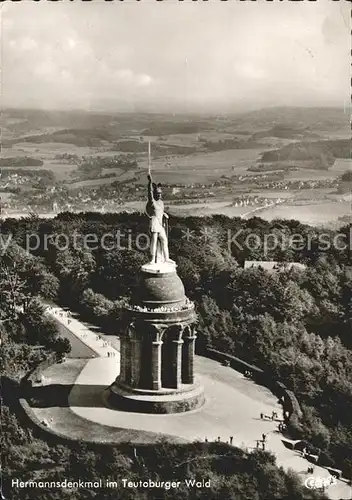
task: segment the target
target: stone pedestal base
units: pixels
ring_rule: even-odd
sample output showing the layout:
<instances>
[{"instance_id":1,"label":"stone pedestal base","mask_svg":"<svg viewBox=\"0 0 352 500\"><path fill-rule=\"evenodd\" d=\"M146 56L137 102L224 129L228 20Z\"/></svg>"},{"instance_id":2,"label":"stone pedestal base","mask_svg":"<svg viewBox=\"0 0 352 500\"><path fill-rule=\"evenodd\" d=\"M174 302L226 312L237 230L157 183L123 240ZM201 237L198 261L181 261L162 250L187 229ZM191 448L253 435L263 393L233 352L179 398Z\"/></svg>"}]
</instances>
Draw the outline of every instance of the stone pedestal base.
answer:
<instances>
[{"instance_id":1,"label":"stone pedestal base","mask_svg":"<svg viewBox=\"0 0 352 500\"><path fill-rule=\"evenodd\" d=\"M114 408L124 411L142 413L147 413L162 414L186 412L201 407L205 400L203 387L197 382L191 385L185 384L178 389L174 389L146 390L134 388L122 383L118 378L107 391L107 403Z\"/></svg>"}]
</instances>

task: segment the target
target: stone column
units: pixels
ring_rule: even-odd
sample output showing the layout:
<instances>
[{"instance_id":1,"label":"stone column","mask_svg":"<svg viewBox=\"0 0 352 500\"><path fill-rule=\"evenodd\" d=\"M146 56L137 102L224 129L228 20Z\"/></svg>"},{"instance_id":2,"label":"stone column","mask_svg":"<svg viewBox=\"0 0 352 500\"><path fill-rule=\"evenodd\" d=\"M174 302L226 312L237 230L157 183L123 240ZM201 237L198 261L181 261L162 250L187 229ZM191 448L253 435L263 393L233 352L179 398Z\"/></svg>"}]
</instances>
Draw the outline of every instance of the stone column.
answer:
<instances>
[{"instance_id":1,"label":"stone column","mask_svg":"<svg viewBox=\"0 0 352 500\"><path fill-rule=\"evenodd\" d=\"M182 351L183 339L171 340L172 346L172 356L171 373L170 380L172 387L177 389L180 388L182 381L182 375L181 377L182 369Z\"/></svg>"},{"instance_id":2,"label":"stone column","mask_svg":"<svg viewBox=\"0 0 352 500\"><path fill-rule=\"evenodd\" d=\"M162 386L161 374L162 362L162 339L164 332L166 328L165 325L153 324L151 327L152 353L151 368L151 372L152 390L160 390Z\"/></svg>"},{"instance_id":3,"label":"stone column","mask_svg":"<svg viewBox=\"0 0 352 500\"><path fill-rule=\"evenodd\" d=\"M120 372L120 378L122 382L132 386L132 375L133 375L132 371L134 351L133 352L134 347L130 340L135 337L135 325L132 321L126 328L123 335L121 337L121 344L120 361L121 365Z\"/></svg>"},{"instance_id":4,"label":"stone column","mask_svg":"<svg viewBox=\"0 0 352 500\"><path fill-rule=\"evenodd\" d=\"M127 354L127 341L126 336L121 336L120 341L120 381L126 383L126 379L127 377L126 372L126 368L127 358L126 360Z\"/></svg>"},{"instance_id":5,"label":"stone column","mask_svg":"<svg viewBox=\"0 0 352 500\"><path fill-rule=\"evenodd\" d=\"M125 339L125 349L124 347L125 355L124 367L125 377L125 383L130 384L131 384L132 371L131 364L131 345L130 338L128 335Z\"/></svg>"},{"instance_id":6,"label":"stone column","mask_svg":"<svg viewBox=\"0 0 352 500\"><path fill-rule=\"evenodd\" d=\"M160 390L162 386L161 379L161 347L163 343L161 340L152 341L152 361L151 365L152 371L152 390Z\"/></svg>"},{"instance_id":7,"label":"stone column","mask_svg":"<svg viewBox=\"0 0 352 500\"><path fill-rule=\"evenodd\" d=\"M134 334L130 341L131 349L130 364L131 362L131 384L134 388L139 386L140 372L140 364L141 360L140 349L140 339Z\"/></svg>"},{"instance_id":8,"label":"stone column","mask_svg":"<svg viewBox=\"0 0 352 500\"><path fill-rule=\"evenodd\" d=\"M194 384L194 366L195 344L196 336L195 332L190 331L188 336L184 336L184 343L185 341L184 350L183 363L182 378L182 382L186 384Z\"/></svg>"}]
</instances>

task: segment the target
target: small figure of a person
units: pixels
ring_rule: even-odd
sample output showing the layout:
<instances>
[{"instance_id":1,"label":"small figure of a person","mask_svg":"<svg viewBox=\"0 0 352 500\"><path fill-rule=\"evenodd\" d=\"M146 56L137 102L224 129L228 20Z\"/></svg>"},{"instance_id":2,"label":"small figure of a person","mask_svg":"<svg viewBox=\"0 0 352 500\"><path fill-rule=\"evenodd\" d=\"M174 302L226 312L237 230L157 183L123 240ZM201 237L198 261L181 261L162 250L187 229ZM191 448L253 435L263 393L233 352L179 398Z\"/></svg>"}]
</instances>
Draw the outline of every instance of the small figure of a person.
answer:
<instances>
[{"instance_id":1,"label":"small figure of a person","mask_svg":"<svg viewBox=\"0 0 352 500\"><path fill-rule=\"evenodd\" d=\"M262 437L263 442L265 442L266 438L266 433L265 435L263 432Z\"/></svg>"},{"instance_id":2,"label":"small figure of a person","mask_svg":"<svg viewBox=\"0 0 352 500\"><path fill-rule=\"evenodd\" d=\"M217 440L220 444L220 436L218 436Z\"/></svg>"},{"instance_id":3,"label":"small figure of a person","mask_svg":"<svg viewBox=\"0 0 352 500\"><path fill-rule=\"evenodd\" d=\"M232 445L233 441L233 436L230 436L230 445Z\"/></svg>"},{"instance_id":4,"label":"small figure of a person","mask_svg":"<svg viewBox=\"0 0 352 500\"><path fill-rule=\"evenodd\" d=\"M206 436L205 439L205 443L208 443L208 440Z\"/></svg>"},{"instance_id":5,"label":"small figure of a person","mask_svg":"<svg viewBox=\"0 0 352 500\"><path fill-rule=\"evenodd\" d=\"M260 418L263 419L264 418L264 414L262 413L260 413Z\"/></svg>"}]
</instances>

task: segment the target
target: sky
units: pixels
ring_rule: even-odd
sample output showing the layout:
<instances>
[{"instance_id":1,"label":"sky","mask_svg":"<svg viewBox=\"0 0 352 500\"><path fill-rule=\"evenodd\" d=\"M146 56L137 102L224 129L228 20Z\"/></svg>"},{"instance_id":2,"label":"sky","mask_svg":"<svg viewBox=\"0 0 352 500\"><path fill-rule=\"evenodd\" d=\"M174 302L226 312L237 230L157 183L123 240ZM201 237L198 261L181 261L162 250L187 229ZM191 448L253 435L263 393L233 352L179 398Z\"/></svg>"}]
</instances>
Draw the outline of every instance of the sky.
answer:
<instances>
[{"instance_id":1,"label":"sky","mask_svg":"<svg viewBox=\"0 0 352 500\"><path fill-rule=\"evenodd\" d=\"M170 0L159 2L155 0L131 0L107 2L93 0L89 3L81 0L56 2L26 0L21 2L1 2L1 32L2 106L53 109L82 109L103 111L208 112L233 112L270 106L348 106L350 90L350 3L343 1L320 0L316 2L267 1L263 0L241 2L237 0L198 2Z\"/></svg>"}]
</instances>

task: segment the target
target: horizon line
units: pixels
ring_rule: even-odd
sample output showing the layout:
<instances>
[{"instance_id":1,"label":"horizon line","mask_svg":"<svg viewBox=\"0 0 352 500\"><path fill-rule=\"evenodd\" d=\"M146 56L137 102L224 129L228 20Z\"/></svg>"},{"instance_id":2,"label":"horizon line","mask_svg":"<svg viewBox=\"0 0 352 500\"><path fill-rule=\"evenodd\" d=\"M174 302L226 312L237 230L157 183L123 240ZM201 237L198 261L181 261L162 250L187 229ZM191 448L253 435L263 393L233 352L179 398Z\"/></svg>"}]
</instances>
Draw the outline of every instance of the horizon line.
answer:
<instances>
[{"instance_id":1,"label":"horizon line","mask_svg":"<svg viewBox=\"0 0 352 500\"><path fill-rule=\"evenodd\" d=\"M344 110L344 112L352 108L352 103L344 104L339 106L335 105L271 105L252 108L250 107L246 110L242 109L237 111L232 110L228 112L223 110L215 111L202 111L198 110L180 111L166 111L136 110L126 110L122 111L116 110L90 109L81 107L73 108L62 107L60 108L40 107L28 106L30 107L13 105L3 106L0 109L0 113L3 113L7 111L28 111L47 112L70 113L77 112L84 113L109 115L110 114L131 115L135 114L156 115L169 115L188 116L190 115L225 116L235 115L249 113L258 111L278 109L329 109Z\"/></svg>"}]
</instances>

